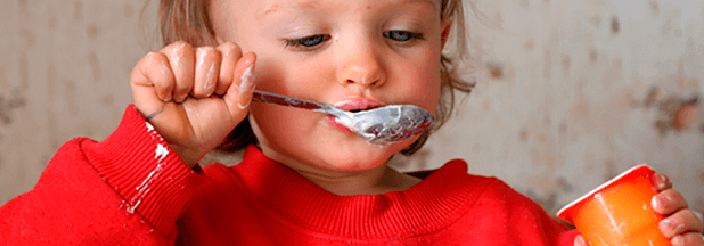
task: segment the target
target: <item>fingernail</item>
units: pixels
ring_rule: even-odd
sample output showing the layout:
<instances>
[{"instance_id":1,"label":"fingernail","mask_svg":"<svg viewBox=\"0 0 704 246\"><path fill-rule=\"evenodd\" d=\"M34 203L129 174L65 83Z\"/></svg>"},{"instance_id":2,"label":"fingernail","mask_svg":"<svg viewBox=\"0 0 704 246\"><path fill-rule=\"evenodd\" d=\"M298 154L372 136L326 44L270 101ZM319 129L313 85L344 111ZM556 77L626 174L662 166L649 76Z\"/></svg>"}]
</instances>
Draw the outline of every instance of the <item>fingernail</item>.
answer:
<instances>
[{"instance_id":1,"label":"fingernail","mask_svg":"<svg viewBox=\"0 0 704 246\"><path fill-rule=\"evenodd\" d=\"M253 63L253 59L249 59L245 60L245 61L244 65L249 66L251 66Z\"/></svg>"},{"instance_id":2,"label":"fingernail","mask_svg":"<svg viewBox=\"0 0 704 246\"><path fill-rule=\"evenodd\" d=\"M651 204L653 207L653 209L664 209L667 205L669 201L665 196L661 195L656 195L652 197Z\"/></svg>"},{"instance_id":3,"label":"fingernail","mask_svg":"<svg viewBox=\"0 0 704 246\"><path fill-rule=\"evenodd\" d=\"M681 236L677 237L672 241L677 241L672 243L674 244L683 245L687 245L687 241L685 237Z\"/></svg>"},{"instance_id":4,"label":"fingernail","mask_svg":"<svg viewBox=\"0 0 704 246\"><path fill-rule=\"evenodd\" d=\"M234 52L235 48L234 46L230 46L229 48L225 49L225 53L224 56L231 57L233 52Z\"/></svg>"},{"instance_id":5,"label":"fingernail","mask_svg":"<svg viewBox=\"0 0 704 246\"><path fill-rule=\"evenodd\" d=\"M659 189L661 190L665 188L666 187L666 183L665 183L666 181L665 176L662 174L657 175L660 177L661 181L658 186Z\"/></svg>"},{"instance_id":6,"label":"fingernail","mask_svg":"<svg viewBox=\"0 0 704 246\"><path fill-rule=\"evenodd\" d=\"M660 229L664 232L667 231L674 231L677 226L677 223L669 219L663 219L659 224Z\"/></svg>"}]
</instances>

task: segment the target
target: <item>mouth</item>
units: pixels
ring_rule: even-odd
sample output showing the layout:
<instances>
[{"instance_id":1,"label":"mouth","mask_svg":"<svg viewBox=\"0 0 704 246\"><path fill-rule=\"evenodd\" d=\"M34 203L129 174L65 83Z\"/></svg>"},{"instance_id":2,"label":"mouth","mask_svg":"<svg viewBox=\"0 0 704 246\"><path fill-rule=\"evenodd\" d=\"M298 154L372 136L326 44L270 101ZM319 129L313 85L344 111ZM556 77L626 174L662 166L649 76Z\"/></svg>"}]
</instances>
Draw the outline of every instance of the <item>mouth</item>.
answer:
<instances>
[{"instance_id":1,"label":"mouth","mask_svg":"<svg viewBox=\"0 0 704 246\"><path fill-rule=\"evenodd\" d=\"M337 107L346 111L346 112L357 113L362 111L380 107L387 105L383 102L375 99L367 98L363 98L361 99L353 99L341 101L334 104Z\"/></svg>"},{"instance_id":2,"label":"mouth","mask_svg":"<svg viewBox=\"0 0 704 246\"><path fill-rule=\"evenodd\" d=\"M332 105L337 107L347 112L356 113L371 109L380 107L385 106L384 102L375 99L367 98L363 98L359 99L353 99L340 101ZM329 125L336 129L344 132L353 133L348 127L336 121L336 116L328 116L327 121Z\"/></svg>"}]
</instances>

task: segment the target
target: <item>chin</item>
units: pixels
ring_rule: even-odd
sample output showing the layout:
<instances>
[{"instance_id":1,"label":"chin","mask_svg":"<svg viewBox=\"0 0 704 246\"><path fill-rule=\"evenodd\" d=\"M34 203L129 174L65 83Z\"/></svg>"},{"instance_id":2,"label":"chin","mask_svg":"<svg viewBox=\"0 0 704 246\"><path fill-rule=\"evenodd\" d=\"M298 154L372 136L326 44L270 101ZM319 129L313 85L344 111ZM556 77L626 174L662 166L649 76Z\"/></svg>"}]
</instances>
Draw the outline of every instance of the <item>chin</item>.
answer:
<instances>
[{"instance_id":1,"label":"chin","mask_svg":"<svg viewBox=\"0 0 704 246\"><path fill-rule=\"evenodd\" d=\"M335 159L327 160L325 165L322 168L330 170L341 171L361 171L370 170L378 167L385 164L387 158L358 158L356 159ZM361 161L360 159L365 159Z\"/></svg>"},{"instance_id":2,"label":"chin","mask_svg":"<svg viewBox=\"0 0 704 246\"><path fill-rule=\"evenodd\" d=\"M360 171L373 169L386 163L389 158L411 144L413 142L408 140L386 146L377 146L362 140L342 146L337 146L337 148L330 148L326 149L327 154L324 160L326 169L345 171ZM322 157L326 153L321 153Z\"/></svg>"}]
</instances>

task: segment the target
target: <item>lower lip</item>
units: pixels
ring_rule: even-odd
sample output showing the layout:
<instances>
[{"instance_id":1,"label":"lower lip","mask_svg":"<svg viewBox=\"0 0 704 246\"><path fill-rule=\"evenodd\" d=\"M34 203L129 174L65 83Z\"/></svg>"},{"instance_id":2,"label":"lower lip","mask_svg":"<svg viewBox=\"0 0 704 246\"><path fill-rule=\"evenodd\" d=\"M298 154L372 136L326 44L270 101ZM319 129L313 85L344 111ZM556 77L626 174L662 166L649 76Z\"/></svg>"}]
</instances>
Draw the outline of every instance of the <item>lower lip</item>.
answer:
<instances>
[{"instance_id":1,"label":"lower lip","mask_svg":"<svg viewBox=\"0 0 704 246\"><path fill-rule=\"evenodd\" d=\"M327 119L328 123L334 128L345 132L352 132L352 131L342 124L335 121L336 117L334 116L328 116Z\"/></svg>"}]
</instances>

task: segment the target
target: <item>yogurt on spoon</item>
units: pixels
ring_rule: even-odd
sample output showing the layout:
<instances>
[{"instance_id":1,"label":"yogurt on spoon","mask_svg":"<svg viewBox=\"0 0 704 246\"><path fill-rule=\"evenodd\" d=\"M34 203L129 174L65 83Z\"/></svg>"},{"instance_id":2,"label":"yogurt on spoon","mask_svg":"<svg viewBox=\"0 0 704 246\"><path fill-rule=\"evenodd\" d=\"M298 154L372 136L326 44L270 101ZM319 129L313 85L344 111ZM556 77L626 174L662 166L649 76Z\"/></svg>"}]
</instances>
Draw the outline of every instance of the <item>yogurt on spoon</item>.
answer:
<instances>
[{"instance_id":1,"label":"yogurt on spoon","mask_svg":"<svg viewBox=\"0 0 704 246\"><path fill-rule=\"evenodd\" d=\"M316 112L324 113L336 116L335 121L343 125L369 142L378 146L386 146L391 143L405 140L411 138L424 132L432 127L433 117L426 109L412 105L391 105L352 112L347 112L341 108L313 101L289 97L273 93L254 90L252 100L271 104L310 109Z\"/></svg>"}]
</instances>

